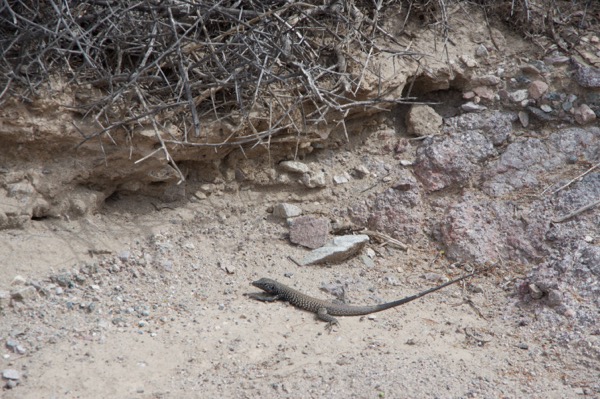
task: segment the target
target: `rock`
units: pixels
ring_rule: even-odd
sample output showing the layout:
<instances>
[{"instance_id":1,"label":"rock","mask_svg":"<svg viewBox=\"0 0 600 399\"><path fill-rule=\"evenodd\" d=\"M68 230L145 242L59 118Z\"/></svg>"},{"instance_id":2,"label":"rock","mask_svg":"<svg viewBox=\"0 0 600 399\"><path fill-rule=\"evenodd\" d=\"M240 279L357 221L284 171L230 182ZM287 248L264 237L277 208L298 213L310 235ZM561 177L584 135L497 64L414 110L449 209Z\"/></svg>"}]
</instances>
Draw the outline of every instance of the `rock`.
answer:
<instances>
[{"instance_id":1,"label":"rock","mask_svg":"<svg viewBox=\"0 0 600 399\"><path fill-rule=\"evenodd\" d=\"M548 113L552 112L552 107L546 104L544 104L540 106L540 109L545 112Z\"/></svg>"},{"instance_id":2,"label":"rock","mask_svg":"<svg viewBox=\"0 0 600 399\"><path fill-rule=\"evenodd\" d=\"M475 60L471 57L467 55L462 55L458 58L469 68L474 68L478 66L478 64L476 60Z\"/></svg>"},{"instance_id":3,"label":"rock","mask_svg":"<svg viewBox=\"0 0 600 399\"><path fill-rule=\"evenodd\" d=\"M512 102L516 103L520 103L528 98L529 95L528 90L519 90L509 93L509 97Z\"/></svg>"},{"instance_id":4,"label":"rock","mask_svg":"<svg viewBox=\"0 0 600 399\"><path fill-rule=\"evenodd\" d=\"M327 263L339 263L349 258L357 253L369 241L369 237L366 235L348 235L336 237L333 241L322 247L314 250L304 257L301 263L303 265L311 265Z\"/></svg>"},{"instance_id":5,"label":"rock","mask_svg":"<svg viewBox=\"0 0 600 399\"><path fill-rule=\"evenodd\" d=\"M322 217L306 216L295 218L290 228L290 241L295 244L304 246L313 249L321 247L326 244L330 229L330 224L328 219Z\"/></svg>"},{"instance_id":6,"label":"rock","mask_svg":"<svg viewBox=\"0 0 600 399\"><path fill-rule=\"evenodd\" d=\"M7 348L14 352L16 352L16 347L19 345L17 341L11 339L7 339L5 345Z\"/></svg>"},{"instance_id":7,"label":"rock","mask_svg":"<svg viewBox=\"0 0 600 399\"><path fill-rule=\"evenodd\" d=\"M600 68L597 68L583 65L572 59L572 60L576 67L575 79L579 85L585 88L590 88L595 89L600 88Z\"/></svg>"},{"instance_id":8,"label":"rock","mask_svg":"<svg viewBox=\"0 0 600 399\"><path fill-rule=\"evenodd\" d=\"M569 62L569 57L565 56L549 56L544 59L545 62L550 65L560 65L565 64Z\"/></svg>"},{"instance_id":9,"label":"rock","mask_svg":"<svg viewBox=\"0 0 600 399\"><path fill-rule=\"evenodd\" d=\"M476 86L495 86L499 85L502 81L498 76L492 75L481 75L483 76L479 76L472 79L472 84Z\"/></svg>"},{"instance_id":10,"label":"rock","mask_svg":"<svg viewBox=\"0 0 600 399\"><path fill-rule=\"evenodd\" d=\"M528 106L525 108L529 111L530 115L534 116L537 119L543 121L553 121L557 119L556 117L552 115L545 112L539 108L537 108L532 106Z\"/></svg>"},{"instance_id":11,"label":"rock","mask_svg":"<svg viewBox=\"0 0 600 399\"><path fill-rule=\"evenodd\" d=\"M10 292L8 291L0 290L0 310L1 310L9 306L10 302Z\"/></svg>"},{"instance_id":12,"label":"rock","mask_svg":"<svg viewBox=\"0 0 600 399\"><path fill-rule=\"evenodd\" d=\"M476 129L460 134L456 134L450 137L439 136L434 140L424 142L417 150L417 154L414 172L427 191L437 191L450 186L460 186L467 183L472 176L482 167L484 161L496 154L492 143Z\"/></svg>"},{"instance_id":13,"label":"rock","mask_svg":"<svg viewBox=\"0 0 600 399\"><path fill-rule=\"evenodd\" d=\"M295 161L284 161L279 164L279 165L281 169L287 172L294 173L305 174L310 172L310 168L305 164L301 162Z\"/></svg>"},{"instance_id":14,"label":"rock","mask_svg":"<svg viewBox=\"0 0 600 399\"><path fill-rule=\"evenodd\" d=\"M541 71L536 67L535 66L530 64L526 64L526 65L521 66L521 72L528 75L535 75L539 76L541 75Z\"/></svg>"},{"instance_id":15,"label":"rock","mask_svg":"<svg viewBox=\"0 0 600 399\"><path fill-rule=\"evenodd\" d=\"M480 264L485 264L495 257L499 247L507 251L507 239L504 235L504 231L512 231L510 239L516 247L524 240L523 233L517 228L517 224L507 217L510 212L510 207L498 205L491 201L478 201L474 194L465 194L462 199L452 203L445 211L444 217L439 223L438 227L440 243L444 246L446 255L451 259L474 262Z\"/></svg>"},{"instance_id":16,"label":"rock","mask_svg":"<svg viewBox=\"0 0 600 399\"><path fill-rule=\"evenodd\" d=\"M27 280L23 277L19 275L18 275L14 277L11 283L11 286L15 286L20 285L20 286L25 285L26 281Z\"/></svg>"},{"instance_id":17,"label":"rock","mask_svg":"<svg viewBox=\"0 0 600 399\"><path fill-rule=\"evenodd\" d=\"M473 92L479 97L486 100L493 100L495 96L495 91L490 88L486 86L478 86L473 89Z\"/></svg>"},{"instance_id":18,"label":"rock","mask_svg":"<svg viewBox=\"0 0 600 399\"><path fill-rule=\"evenodd\" d=\"M481 58L487 58L490 54L486 47L482 44L480 44L475 50L475 56Z\"/></svg>"},{"instance_id":19,"label":"rock","mask_svg":"<svg viewBox=\"0 0 600 399\"><path fill-rule=\"evenodd\" d=\"M2 372L2 376L4 379L11 380L19 380L21 376L20 377L20 373L17 370L13 369L4 369Z\"/></svg>"},{"instance_id":20,"label":"rock","mask_svg":"<svg viewBox=\"0 0 600 399\"><path fill-rule=\"evenodd\" d=\"M582 125L587 124L596 120L596 115L592 109L586 104L582 104L574 110L574 115L576 122Z\"/></svg>"},{"instance_id":21,"label":"rock","mask_svg":"<svg viewBox=\"0 0 600 399\"><path fill-rule=\"evenodd\" d=\"M165 260L160 263L161 269L167 272L173 272L174 268L174 265L172 260Z\"/></svg>"},{"instance_id":22,"label":"rock","mask_svg":"<svg viewBox=\"0 0 600 399\"><path fill-rule=\"evenodd\" d=\"M547 302L548 306L552 307L556 307L562 304L563 302L562 296L560 292L559 291L554 289L549 289L547 295L548 295L547 300Z\"/></svg>"},{"instance_id":23,"label":"rock","mask_svg":"<svg viewBox=\"0 0 600 399\"><path fill-rule=\"evenodd\" d=\"M197 191L194 195L194 197L200 200L203 200L208 198L206 194L205 193L201 191Z\"/></svg>"},{"instance_id":24,"label":"rock","mask_svg":"<svg viewBox=\"0 0 600 399\"><path fill-rule=\"evenodd\" d=\"M25 301L31 299L32 299L37 296L37 292L36 288L32 286L29 286L12 292L11 296L13 300L20 301Z\"/></svg>"},{"instance_id":25,"label":"rock","mask_svg":"<svg viewBox=\"0 0 600 399\"><path fill-rule=\"evenodd\" d=\"M476 48L475 53L476 57L483 58L485 58L489 56L489 52L486 47L482 44L481 44Z\"/></svg>"},{"instance_id":26,"label":"rock","mask_svg":"<svg viewBox=\"0 0 600 399\"><path fill-rule=\"evenodd\" d=\"M426 105L413 105L407 115L406 120L407 129L408 133L418 136L438 135L443 122L442 117L438 114L430 107Z\"/></svg>"},{"instance_id":27,"label":"rock","mask_svg":"<svg viewBox=\"0 0 600 399\"><path fill-rule=\"evenodd\" d=\"M370 172L369 171L364 165L359 165L353 170L356 177L360 179L362 179L367 176L368 176Z\"/></svg>"},{"instance_id":28,"label":"rock","mask_svg":"<svg viewBox=\"0 0 600 399\"><path fill-rule=\"evenodd\" d=\"M473 102L468 102L462 105L461 104L461 109L466 112L481 112L487 110L487 107L486 107L482 105L476 104Z\"/></svg>"},{"instance_id":29,"label":"rock","mask_svg":"<svg viewBox=\"0 0 600 399\"><path fill-rule=\"evenodd\" d=\"M281 218L286 218L284 219L300 216L302 213L302 209L297 206L287 203L281 203L276 205L273 209L273 216Z\"/></svg>"},{"instance_id":30,"label":"rock","mask_svg":"<svg viewBox=\"0 0 600 399\"><path fill-rule=\"evenodd\" d=\"M347 176L341 175L335 175L334 174L333 179L334 184L338 185L347 183L349 182L349 178Z\"/></svg>"},{"instance_id":31,"label":"rock","mask_svg":"<svg viewBox=\"0 0 600 399\"><path fill-rule=\"evenodd\" d=\"M532 299L539 299L543 297L544 293L536 284L529 284L528 289L529 287L529 293Z\"/></svg>"},{"instance_id":32,"label":"rock","mask_svg":"<svg viewBox=\"0 0 600 399\"><path fill-rule=\"evenodd\" d=\"M122 251L118 254L119 261L120 259L122 262L126 262L129 260L130 256L130 251L126 250Z\"/></svg>"},{"instance_id":33,"label":"rock","mask_svg":"<svg viewBox=\"0 0 600 399\"><path fill-rule=\"evenodd\" d=\"M304 174L301 179L302 184L309 188L321 188L326 186L326 180L324 172L320 171L313 174L307 173Z\"/></svg>"},{"instance_id":34,"label":"rock","mask_svg":"<svg viewBox=\"0 0 600 399\"><path fill-rule=\"evenodd\" d=\"M548 89L548 84L542 81L536 80L531 83L528 89L528 93L530 98L537 100L541 98L546 92Z\"/></svg>"},{"instance_id":35,"label":"rock","mask_svg":"<svg viewBox=\"0 0 600 399\"><path fill-rule=\"evenodd\" d=\"M528 113L523 111L519 111L518 114L519 121L520 121L522 126L524 127L528 127L529 125L529 115Z\"/></svg>"}]
</instances>

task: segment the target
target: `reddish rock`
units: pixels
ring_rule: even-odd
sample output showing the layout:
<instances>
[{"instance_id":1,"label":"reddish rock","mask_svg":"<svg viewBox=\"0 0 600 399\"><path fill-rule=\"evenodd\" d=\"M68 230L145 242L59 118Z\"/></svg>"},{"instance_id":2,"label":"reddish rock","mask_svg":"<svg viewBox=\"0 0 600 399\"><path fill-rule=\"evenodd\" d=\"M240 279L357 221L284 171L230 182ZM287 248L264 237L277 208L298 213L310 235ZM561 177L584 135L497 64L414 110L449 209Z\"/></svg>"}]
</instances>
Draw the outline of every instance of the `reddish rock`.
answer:
<instances>
[{"instance_id":1,"label":"reddish rock","mask_svg":"<svg viewBox=\"0 0 600 399\"><path fill-rule=\"evenodd\" d=\"M574 115L576 122L582 125L587 124L596 120L596 116L593 110L586 104L583 104L574 110Z\"/></svg>"},{"instance_id":2,"label":"reddish rock","mask_svg":"<svg viewBox=\"0 0 600 399\"><path fill-rule=\"evenodd\" d=\"M321 247L327 243L330 227L329 220L325 218L321 218L312 216L303 216L295 219L290 227L290 241L295 244L304 246L313 249Z\"/></svg>"},{"instance_id":3,"label":"reddish rock","mask_svg":"<svg viewBox=\"0 0 600 399\"><path fill-rule=\"evenodd\" d=\"M531 98L536 100L542 97L544 93L548 90L548 84L542 81L537 80L531 83L528 90L529 95Z\"/></svg>"},{"instance_id":4,"label":"reddish rock","mask_svg":"<svg viewBox=\"0 0 600 399\"><path fill-rule=\"evenodd\" d=\"M474 93L478 96L483 99L491 100L494 98L495 94L494 90L486 86L480 86L473 89Z\"/></svg>"}]
</instances>

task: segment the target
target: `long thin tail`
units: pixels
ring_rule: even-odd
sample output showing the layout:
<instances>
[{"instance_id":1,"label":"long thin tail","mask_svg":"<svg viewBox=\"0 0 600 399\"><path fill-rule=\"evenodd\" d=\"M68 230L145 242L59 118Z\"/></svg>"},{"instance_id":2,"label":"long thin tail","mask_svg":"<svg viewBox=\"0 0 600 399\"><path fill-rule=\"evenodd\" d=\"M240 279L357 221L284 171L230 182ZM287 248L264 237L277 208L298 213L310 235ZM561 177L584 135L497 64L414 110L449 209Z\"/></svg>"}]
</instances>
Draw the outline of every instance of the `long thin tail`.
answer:
<instances>
[{"instance_id":1,"label":"long thin tail","mask_svg":"<svg viewBox=\"0 0 600 399\"><path fill-rule=\"evenodd\" d=\"M402 305L434 292L473 276L489 269L490 268L484 268L484 269L477 271L471 273L450 281L443 284L421 292L414 295L410 296L394 301L378 305L377 306L377 311L389 309L398 306Z\"/></svg>"}]
</instances>

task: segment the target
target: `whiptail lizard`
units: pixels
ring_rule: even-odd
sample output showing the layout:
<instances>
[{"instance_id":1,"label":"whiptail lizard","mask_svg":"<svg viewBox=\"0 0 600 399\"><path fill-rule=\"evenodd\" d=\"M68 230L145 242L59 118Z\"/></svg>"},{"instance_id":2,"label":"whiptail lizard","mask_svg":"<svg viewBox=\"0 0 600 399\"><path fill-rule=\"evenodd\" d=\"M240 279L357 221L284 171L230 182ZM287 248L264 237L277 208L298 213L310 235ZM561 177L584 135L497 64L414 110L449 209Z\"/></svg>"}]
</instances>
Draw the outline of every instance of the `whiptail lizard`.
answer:
<instances>
[{"instance_id":1,"label":"whiptail lizard","mask_svg":"<svg viewBox=\"0 0 600 399\"><path fill-rule=\"evenodd\" d=\"M342 304L338 304L323 300L311 297L283 284L268 278L263 278L250 284L261 289L266 293L255 293L249 294L252 298L270 302L278 300L286 301L294 306L316 314L319 319L328 322L329 329L334 325L340 325L335 316L356 316L365 315L381 311L402 305L461 281L488 269L484 269L463 276L435 287L405 298L390 302L376 305L366 306L353 306Z\"/></svg>"}]
</instances>

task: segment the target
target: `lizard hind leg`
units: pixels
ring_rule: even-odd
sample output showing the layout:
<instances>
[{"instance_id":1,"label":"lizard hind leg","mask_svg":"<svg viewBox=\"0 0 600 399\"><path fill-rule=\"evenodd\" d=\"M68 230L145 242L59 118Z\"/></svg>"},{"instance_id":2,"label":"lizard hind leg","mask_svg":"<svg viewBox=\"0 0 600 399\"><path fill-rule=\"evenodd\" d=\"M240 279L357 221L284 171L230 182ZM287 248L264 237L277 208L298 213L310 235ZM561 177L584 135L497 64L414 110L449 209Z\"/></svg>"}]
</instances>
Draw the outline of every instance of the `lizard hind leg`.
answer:
<instances>
[{"instance_id":1,"label":"lizard hind leg","mask_svg":"<svg viewBox=\"0 0 600 399\"><path fill-rule=\"evenodd\" d=\"M317 314L317 316L320 320L328 322L326 328L330 331L332 331L334 326L340 326L338 320L334 317L328 314L326 308L323 307L318 309Z\"/></svg>"}]
</instances>

